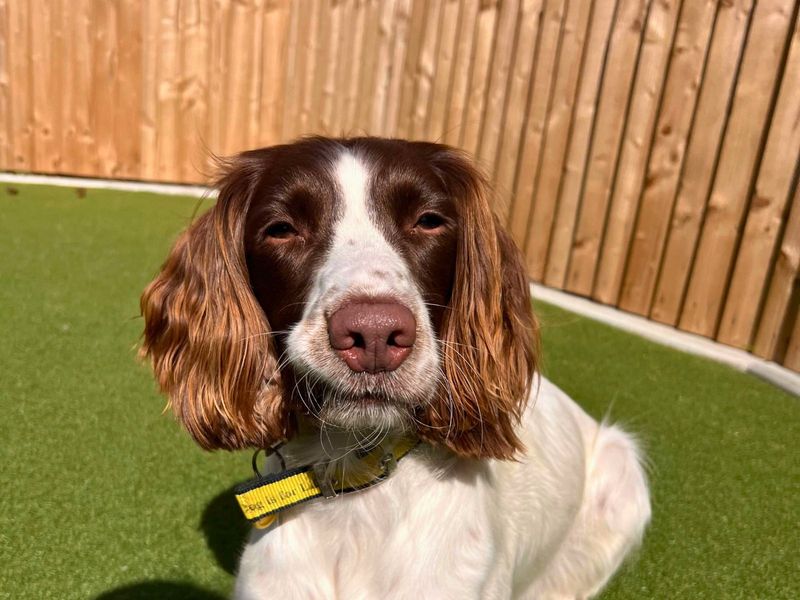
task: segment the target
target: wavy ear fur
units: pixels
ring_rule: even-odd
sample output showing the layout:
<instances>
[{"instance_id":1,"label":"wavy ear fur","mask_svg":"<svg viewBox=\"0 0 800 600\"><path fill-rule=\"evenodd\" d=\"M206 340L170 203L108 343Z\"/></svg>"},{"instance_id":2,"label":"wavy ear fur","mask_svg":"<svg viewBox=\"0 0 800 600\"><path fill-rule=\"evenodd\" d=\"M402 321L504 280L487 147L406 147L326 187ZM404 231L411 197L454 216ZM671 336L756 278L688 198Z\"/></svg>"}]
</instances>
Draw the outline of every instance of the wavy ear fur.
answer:
<instances>
[{"instance_id":1,"label":"wavy ear fur","mask_svg":"<svg viewBox=\"0 0 800 600\"><path fill-rule=\"evenodd\" d=\"M459 455L477 458L510 459L523 448L515 430L527 402L533 376L537 370L538 332L530 301L528 282L520 252L490 209L489 187L484 177L460 153L447 149L439 152L434 162L447 189L456 198L459 209L459 236L453 288L441 335L441 352L446 380L439 395L427 409L422 421L431 426L422 432L425 439L447 446Z\"/></svg>"},{"instance_id":2,"label":"wavy ear fur","mask_svg":"<svg viewBox=\"0 0 800 600\"><path fill-rule=\"evenodd\" d=\"M251 197L265 166L265 158L257 152L241 154L225 166L218 187L220 193L216 205L193 224L180 236L160 273L142 294L141 307L145 322L141 355L150 359L161 390L166 393L177 418L204 449L235 449L247 447L267 447L289 435L290 417L281 400L280 382L268 323L250 288L244 253L243 228Z\"/></svg>"}]
</instances>

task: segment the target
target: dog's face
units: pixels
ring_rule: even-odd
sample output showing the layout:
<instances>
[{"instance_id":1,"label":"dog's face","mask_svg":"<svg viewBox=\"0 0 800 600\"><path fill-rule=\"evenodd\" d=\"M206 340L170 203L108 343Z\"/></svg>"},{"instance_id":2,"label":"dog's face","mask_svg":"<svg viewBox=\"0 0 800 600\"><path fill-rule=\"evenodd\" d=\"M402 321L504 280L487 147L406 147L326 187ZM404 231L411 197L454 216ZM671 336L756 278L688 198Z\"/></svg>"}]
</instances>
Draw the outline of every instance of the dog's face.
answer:
<instances>
[{"instance_id":1,"label":"dog's face","mask_svg":"<svg viewBox=\"0 0 800 600\"><path fill-rule=\"evenodd\" d=\"M245 153L231 161L219 183L220 196L216 206L183 234L157 279L145 291L142 302L146 323L143 351L150 355L163 390L169 394L180 419L205 448L263 447L291 436L299 414L329 425L354 430L413 430L417 435L467 456L509 458L520 446L513 429L527 395L534 368L535 328L518 253L489 210L485 182L464 157L443 145L365 138L340 140L315 138Z\"/></svg>"}]
</instances>

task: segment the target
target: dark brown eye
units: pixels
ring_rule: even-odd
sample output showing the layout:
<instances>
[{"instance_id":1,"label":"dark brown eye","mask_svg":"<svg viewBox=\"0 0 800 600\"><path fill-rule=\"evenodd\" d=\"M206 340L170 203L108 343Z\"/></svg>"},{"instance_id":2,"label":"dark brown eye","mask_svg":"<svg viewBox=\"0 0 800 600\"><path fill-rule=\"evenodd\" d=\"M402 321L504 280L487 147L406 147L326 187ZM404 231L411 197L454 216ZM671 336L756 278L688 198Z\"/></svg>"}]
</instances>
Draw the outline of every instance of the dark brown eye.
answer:
<instances>
[{"instance_id":1,"label":"dark brown eye","mask_svg":"<svg viewBox=\"0 0 800 600\"><path fill-rule=\"evenodd\" d=\"M288 240L298 235L297 231L290 223L283 221L270 224L266 227L263 234L265 238L277 240Z\"/></svg>"},{"instance_id":2,"label":"dark brown eye","mask_svg":"<svg viewBox=\"0 0 800 600\"><path fill-rule=\"evenodd\" d=\"M444 217L432 212L426 212L419 217L414 227L426 231L432 231L444 226L446 222Z\"/></svg>"}]
</instances>

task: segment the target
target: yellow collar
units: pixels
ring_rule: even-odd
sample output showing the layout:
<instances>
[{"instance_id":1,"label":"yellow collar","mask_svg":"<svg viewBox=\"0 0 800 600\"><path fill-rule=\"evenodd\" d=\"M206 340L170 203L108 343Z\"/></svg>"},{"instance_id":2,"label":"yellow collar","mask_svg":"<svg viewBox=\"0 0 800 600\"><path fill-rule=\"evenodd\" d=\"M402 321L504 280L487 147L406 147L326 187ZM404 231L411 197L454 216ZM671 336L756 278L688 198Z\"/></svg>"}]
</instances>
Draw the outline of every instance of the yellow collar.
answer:
<instances>
[{"instance_id":1,"label":"yellow collar","mask_svg":"<svg viewBox=\"0 0 800 600\"><path fill-rule=\"evenodd\" d=\"M387 479L394 469L396 463L414 449L420 441L414 439L403 439L390 450L377 446L359 456L361 468L350 475L337 471L330 475L326 475L328 464L324 463L293 468L269 475L260 475L255 479L241 484L235 488L235 495L244 516L258 528L266 528L274 522L279 512L303 502L322 497L328 498L361 490L369 487Z\"/></svg>"}]
</instances>

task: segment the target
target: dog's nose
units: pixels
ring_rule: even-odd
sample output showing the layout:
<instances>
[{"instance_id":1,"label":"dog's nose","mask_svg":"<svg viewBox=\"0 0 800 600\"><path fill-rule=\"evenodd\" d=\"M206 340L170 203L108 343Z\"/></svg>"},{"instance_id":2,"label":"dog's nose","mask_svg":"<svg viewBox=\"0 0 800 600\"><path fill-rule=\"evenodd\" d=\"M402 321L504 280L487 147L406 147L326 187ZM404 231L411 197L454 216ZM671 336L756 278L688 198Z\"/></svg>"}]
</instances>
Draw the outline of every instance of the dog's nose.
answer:
<instances>
[{"instance_id":1,"label":"dog's nose","mask_svg":"<svg viewBox=\"0 0 800 600\"><path fill-rule=\"evenodd\" d=\"M408 308L398 303L382 302L355 301L342 306L328 318L328 329L330 344L353 371L373 373L396 370L410 353L416 337L416 323L413 315Z\"/></svg>"}]
</instances>

